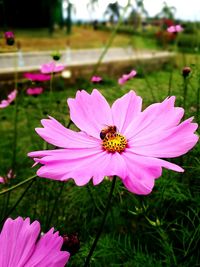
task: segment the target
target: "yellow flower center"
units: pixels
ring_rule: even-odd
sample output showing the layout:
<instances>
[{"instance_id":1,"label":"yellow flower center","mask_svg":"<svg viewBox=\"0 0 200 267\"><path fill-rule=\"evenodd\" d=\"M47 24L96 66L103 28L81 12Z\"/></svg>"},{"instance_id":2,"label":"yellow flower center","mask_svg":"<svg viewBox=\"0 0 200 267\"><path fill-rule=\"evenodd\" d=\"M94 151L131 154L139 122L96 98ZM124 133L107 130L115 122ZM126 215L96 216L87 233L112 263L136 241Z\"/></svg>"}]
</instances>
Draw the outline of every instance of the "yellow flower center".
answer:
<instances>
[{"instance_id":1,"label":"yellow flower center","mask_svg":"<svg viewBox=\"0 0 200 267\"><path fill-rule=\"evenodd\" d=\"M118 133L107 133L102 142L102 146L104 150L114 153L114 152L118 152L120 153L124 151L127 146L127 142L126 138L122 135Z\"/></svg>"}]
</instances>

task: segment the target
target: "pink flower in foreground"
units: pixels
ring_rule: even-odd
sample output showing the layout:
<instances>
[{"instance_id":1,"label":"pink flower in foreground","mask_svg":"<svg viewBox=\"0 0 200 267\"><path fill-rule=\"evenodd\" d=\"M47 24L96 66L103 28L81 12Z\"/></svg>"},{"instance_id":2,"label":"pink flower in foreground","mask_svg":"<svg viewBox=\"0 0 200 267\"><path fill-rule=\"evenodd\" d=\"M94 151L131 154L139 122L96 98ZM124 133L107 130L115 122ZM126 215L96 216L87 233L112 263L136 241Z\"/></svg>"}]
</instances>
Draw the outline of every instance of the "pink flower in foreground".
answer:
<instances>
[{"instance_id":1,"label":"pink flower in foreground","mask_svg":"<svg viewBox=\"0 0 200 267\"><path fill-rule=\"evenodd\" d=\"M38 87L34 88L28 88L26 91L27 94L30 95L36 95L34 96L39 95L43 93L43 88L41 87Z\"/></svg>"},{"instance_id":2,"label":"pink flower in foreground","mask_svg":"<svg viewBox=\"0 0 200 267\"><path fill-rule=\"evenodd\" d=\"M91 82L96 83L98 83L102 81L102 78L99 76L94 76L91 78Z\"/></svg>"},{"instance_id":3,"label":"pink flower in foreground","mask_svg":"<svg viewBox=\"0 0 200 267\"><path fill-rule=\"evenodd\" d=\"M4 108L10 105L15 99L17 95L17 90L16 89L14 90L9 94L7 99L6 100L2 100L0 103L0 108Z\"/></svg>"},{"instance_id":4,"label":"pink flower in foreground","mask_svg":"<svg viewBox=\"0 0 200 267\"><path fill-rule=\"evenodd\" d=\"M46 74L40 73L24 73L24 77L32 81L36 81L40 82L47 81L51 79L51 76Z\"/></svg>"},{"instance_id":5,"label":"pink flower in foreground","mask_svg":"<svg viewBox=\"0 0 200 267\"><path fill-rule=\"evenodd\" d=\"M65 67L64 65L56 65L55 62L49 62L51 63L43 64L40 69L42 73L46 73L46 74L58 72L62 71Z\"/></svg>"},{"instance_id":6,"label":"pink flower in foreground","mask_svg":"<svg viewBox=\"0 0 200 267\"><path fill-rule=\"evenodd\" d=\"M94 89L91 95L84 91L78 91L75 99L68 99L71 119L81 131L76 132L66 128L53 118L43 119L41 122L44 128L36 128L36 132L47 142L60 148L61 149L38 151L27 154L34 158L35 162L43 165L37 172L38 176L56 180L65 181L72 178L78 186L82 186L88 183L92 177L94 186L101 183L105 176L111 176L115 175L119 176L127 189L133 193L146 195L150 193L154 185L154 180L162 175L162 167L179 172L185 171L179 166L159 158L170 158L177 157L186 153L198 142L198 136L194 133L198 125L192 122L193 118L180 122L184 112L183 108L174 107L175 98L174 96L167 98L161 103L156 103L151 105L142 112L142 99L132 91L115 101L111 108L99 91Z\"/></svg>"},{"instance_id":7,"label":"pink flower in foreground","mask_svg":"<svg viewBox=\"0 0 200 267\"><path fill-rule=\"evenodd\" d=\"M183 27L180 25L173 25L169 27L168 26L167 31L170 33L175 33L182 32L183 31Z\"/></svg>"},{"instance_id":8,"label":"pink flower in foreground","mask_svg":"<svg viewBox=\"0 0 200 267\"><path fill-rule=\"evenodd\" d=\"M121 76L118 80L118 84L122 85L122 84L126 83L129 79L133 78L137 73L135 70L133 70L128 74L123 74L122 77Z\"/></svg>"},{"instance_id":9,"label":"pink flower in foreground","mask_svg":"<svg viewBox=\"0 0 200 267\"><path fill-rule=\"evenodd\" d=\"M18 219L13 220L9 217L4 224L3 228L0 235L0 266L5 267L29 267L33 266L38 267L64 267L68 261L70 254L67 252L61 250L63 242L63 238L56 231L54 234L54 228L52 228L39 239L38 238L40 231L40 224L38 221L34 221L31 225L29 218L24 219L20 217L16 218Z\"/></svg>"}]
</instances>

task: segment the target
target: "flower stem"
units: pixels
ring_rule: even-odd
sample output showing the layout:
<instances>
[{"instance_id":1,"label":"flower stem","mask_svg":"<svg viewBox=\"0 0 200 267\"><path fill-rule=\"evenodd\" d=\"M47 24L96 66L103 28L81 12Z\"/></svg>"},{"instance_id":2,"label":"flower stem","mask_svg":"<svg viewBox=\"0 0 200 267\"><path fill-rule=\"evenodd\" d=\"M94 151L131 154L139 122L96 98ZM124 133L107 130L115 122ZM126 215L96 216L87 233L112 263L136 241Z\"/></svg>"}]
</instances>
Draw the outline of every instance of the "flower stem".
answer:
<instances>
[{"instance_id":1,"label":"flower stem","mask_svg":"<svg viewBox=\"0 0 200 267\"><path fill-rule=\"evenodd\" d=\"M4 222L7 217L11 214L14 209L15 211L15 209L21 201L25 195L28 191L29 189L32 185L34 181L33 179L28 185L22 194L18 199L14 205L12 205L14 206L10 208L9 211L8 210L4 217L0 222L0 225Z\"/></svg>"},{"instance_id":2,"label":"flower stem","mask_svg":"<svg viewBox=\"0 0 200 267\"><path fill-rule=\"evenodd\" d=\"M89 266L90 260L92 256L97 244L101 234L103 230L104 225L106 220L110 205L114 189L116 181L116 176L114 176L112 182L111 188L109 194L106 206L103 217L101 224L98 231L95 239L93 243L89 253L86 259L84 266L85 267Z\"/></svg>"},{"instance_id":3,"label":"flower stem","mask_svg":"<svg viewBox=\"0 0 200 267\"><path fill-rule=\"evenodd\" d=\"M33 175L35 176L32 176L21 182L7 189L0 191L0 195L2 195L15 189L28 182L36 178L37 176L38 175Z\"/></svg>"},{"instance_id":4,"label":"flower stem","mask_svg":"<svg viewBox=\"0 0 200 267\"><path fill-rule=\"evenodd\" d=\"M186 106L186 102L187 92L188 82L186 77L184 77L183 86L183 107L185 110Z\"/></svg>"},{"instance_id":5,"label":"flower stem","mask_svg":"<svg viewBox=\"0 0 200 267\"><path fill-rule=\"evenodd\" d=\"M111 45L117 33L117 32L123 21L123 19L126 13L128 8L129 8L131 4L130 5L130 0L128 0L127 5L124 7L122 15L120 16L115 28L114 29L112 32L110 37L101 54L94 68L91 76L93 76L97 71L103 59Z\"/></svg>"}]
</instances>

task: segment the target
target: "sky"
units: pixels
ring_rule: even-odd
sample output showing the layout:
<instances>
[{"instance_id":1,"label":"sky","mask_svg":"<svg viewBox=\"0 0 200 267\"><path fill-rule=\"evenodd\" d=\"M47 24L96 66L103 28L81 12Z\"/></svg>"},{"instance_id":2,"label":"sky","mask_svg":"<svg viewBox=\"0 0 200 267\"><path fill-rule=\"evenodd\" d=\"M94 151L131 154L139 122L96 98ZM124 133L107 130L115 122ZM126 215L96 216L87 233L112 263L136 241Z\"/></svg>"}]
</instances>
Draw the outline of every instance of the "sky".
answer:
<instances>
[{"instance_id":1,"label":"sky","mask_svg":"<svg viewBox=\"0 0 200 267\"><path fill-rule=\"evenodd\" d=\"M188 0L190 1L182 0L165 0L168 6L172 6L176 7L177 10L175 14L175 18L178 19L195 21L199 20L200 22L200 0ZM87 4L90 0L71 0L71 4L72 2L74 4L76 8L76 12L73 16L73 18L77 20L80 19L88 20L101 19L103 18L103 14L105 10L107 5L111 2L115 2L115 0L98 0L98 5L96 5L95 10L88 10L87 8ZM153 16L157 14L162 9L164 0L144 0L144 5L150 16ZM125 6L127 2L127 0L118 0L118 1L121 6ZM131 0L134 6L134 0Z\"/></svg>"}]
</instances>

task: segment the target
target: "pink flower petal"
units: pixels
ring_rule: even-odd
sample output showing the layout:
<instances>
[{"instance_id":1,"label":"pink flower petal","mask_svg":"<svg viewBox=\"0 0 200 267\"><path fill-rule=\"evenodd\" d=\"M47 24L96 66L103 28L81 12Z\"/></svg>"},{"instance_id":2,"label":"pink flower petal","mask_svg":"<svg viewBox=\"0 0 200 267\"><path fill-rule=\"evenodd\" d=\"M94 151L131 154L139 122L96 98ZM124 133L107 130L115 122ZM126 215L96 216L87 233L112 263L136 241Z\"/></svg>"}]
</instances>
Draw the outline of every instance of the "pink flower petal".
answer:
<instances>
[{"instance_id":1,"label":"pink flower petal","mask_svg":"<svg viewBox=\"0 0 200 267\"><path fill-rule=\"evenodd\" d=\"M4 177L0 176L0 183L5 183Z\"/></svg>"},{"instance_id":2,"label":"pink flower petal","mask_svg":"<svg viewBox=\"0 0 200 267\"><path fill-rule=\"evenodd\" d=\"M113 122L116 127L117 125L117 130L121 133L123 134L125 130L128 126L133 120L141 111L142 104L142 100L141 97L137 96L134 91L130 91L130 92L126 94L122 97L115 101L112 106Z\"/></svg>"},{"instance_id":3,"label":"pink flower petal","mask_svg":"<svg viewBox=\"0 0 200 267\"><path fill-rule=\"evenodd\" d=\"M40 69L43 74L47 74L51 73L58 72L62 71L65 67L64 65L57 65L53 62L51 62L49 63L43 64L40 68Z\"/></svg>"},{"instance_id":4,"label":"pink flower petal","mask_svg":"<svg viewBox=\"0 0 200 267\"><path fill-rule=\"evenodd\" d=\"M83 132L77 132L70 130L66 128L56 120L54 118L50 117L48 118L50 119L43 119L41 122L44 128L36 128L36 132L47 142L59 147L68 148L88 148L100 146L100 140L95 138L88 135Z\"/></svg>"},{"instance_id":5,"label":"pink flower petal","mask_svg":"<svg viewBox=\"0 0 200 267\"><path fill-rule=\"evenodd\" d=\"M107 125L113 125L111 110L109 105L105 99L98 91L99 90L94 89L91 95L84 91L78 91L75 99L68 99L68 103L70 110L70 116L72 120L76 125L78 128L85 132L89 135L99 138L100 133L103 128Z\"/></svg>"},{"instance_id":6,"label":"pink flower petal","mask_svg":"<svg viewBox=\"0 0 200 267\"><path fill-rule=\"evenodd\" d=\"M177 125L180 121L183 116L184 112L185 111L181 108L174 107L175 97L171 97L166 99L161 103L152 104L136 117L134 118L133 118L132 122L127 128L125 132L125 136L126 135L128 139L133 138L135 139L140 138L144 139L145 136L151 134L156 138L158 137L158 129L164 131L168 129ZM151 142L150 138L149 141Z\"/></svg>"},{"instance_id":7,"label":"pink flower petal","mask_svg":"<svg viewBox=\"0 0 200 267\"><path fill-rule=\"evenodd\" d=\"M54 229L52 228L45 234L41 237L36 246L34 252L31 257L30 259L26 264L27 267L32 266L43 267L47 266L56 267L61 267L65 266L65 263L69 261L70 254L69 252L61 251L60 252L63 242L63 238L60 236L58 236L58 232L54 233Z\"/></svg>"},{"instance_id":8,"label":"pink flower petal","mask_svg":"<svg viewBox=\"0 0 200 267\"><path fill-rule=\"evenodd\" d=\"M58 235L58 232L54 233L53 227L51 230L38 240L38 236L40 231L40 225L38 221L34 221L31 225L29 218L24 219L20 217L16 218L18 219L13 220L9 218L5 222L2 230L0 236L0 266L5 267L29 267L33 266L42 267L48 266L57 267L63 267L67 262L69 258L69 253L61 251L61 247L63 243L63 238Z\"/></svg>"},{"instance_id":9,"label":"pink flower petal","mask_svg":"<svg viewBox=\"0 0 200 267\"><path fill-rule=\"evenodd\" d=\"M26 261L28 260L32 253L34 249L36 241L40 231L40 224L36 221L30 224L30 220L28 217L25 221L20 217L14 220L7 219L0 235L0 266L10 267L17 266L25 266Z\"/></svg>"},{"instance_id":10,"label":"pink flower petal","mask_svg":"<svg viewBox=\"0 0 200 267\"><path fill-rule=\"evenodd\" d=\"M176 165L172 163L159 159L152 158L148 157L145 157L134 154L133 154L128 148L124 154L123 152L123 157L127 165L127 177L124 179L122 181L129 191L133 192L133 193L145 195L150 193L151 192L154 185L154 180L162 175L162 168L163 167L174 170L182 173L183 169Z\"/></svg>"},{"instance_id":11,"label":"pink flower petal","mask_svg":"<svg viewBox=\"0 0 200 267\"><path fill-rule=\"evenodd\" d=\"M92 177L94 185L99 184L104 178L104 176L110 176L117 175L123 178L126 176L126 166L124 161L122 157L117 153L108 153L104 151L100 148L90 149L67 149L51 150L32 152L28 156L35 157L34 160L44 165L38 170L37 175L41 177L64 181L73 178L76 184L80 186L87 184Z\"/></svg>"},{"instance_id":12,"label":"pink flower petal","mask_svg":"<svg viewBox=\"0 0 200 267\"><path fill-rule=\"evenodd\" d=\"M8 106L10 105L8 104L10 104L8 100L2 100L0 104L0 108L4 108Z\"/></svg>"},{"instance_id":13,"label":"pink flower petal","mask_svg":"<svg viewBox=\"0 0 200 267\"><path fill-rule=\"evenodd\" d=\"M158 130L157 134L157 138L149 136L149 140L147 135L144 140L137 140L137 137L134 143L134 138L129 142L132 149L135 153L147 156L167 158L172 157L177 157L186 153L196 144L198 140L198 136L194 133L198 126L196 123L192 123L192 118L189 119L176 126L170 129L163 129L163 131ZM156 137L156 133L155 134Z\"/></svg>"}]
</instances>

